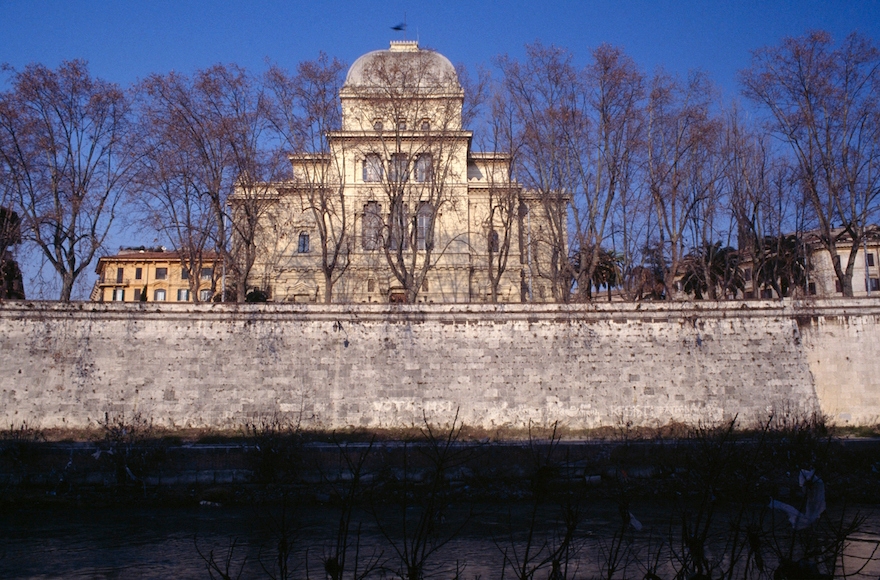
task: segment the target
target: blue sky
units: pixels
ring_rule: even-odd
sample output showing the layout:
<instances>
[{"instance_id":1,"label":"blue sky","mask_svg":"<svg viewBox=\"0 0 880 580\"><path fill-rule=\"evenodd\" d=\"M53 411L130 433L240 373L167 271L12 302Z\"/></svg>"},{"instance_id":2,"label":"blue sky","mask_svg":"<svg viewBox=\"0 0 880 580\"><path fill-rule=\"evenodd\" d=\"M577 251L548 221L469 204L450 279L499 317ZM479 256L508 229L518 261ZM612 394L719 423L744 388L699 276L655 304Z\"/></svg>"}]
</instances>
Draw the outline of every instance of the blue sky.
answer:
<instances>
[{"instance_id":1,"label":"blue sky","mask_svg":"<svg viewBox=\"0 0 880 580\"><path fill-rule=\"evenodd\" d=\"M749 65L750 51L817 28L828 30L837 40L856 30L880 43L880 1L782 1L728 0L684 1L591 0L559 2L452 0L410 1L281 1L131 0L99 1L0 0L0 61L19 69L35 61L55 68L61 61L79 58L88 60L92 74L125 86L151 73L190 72L219 62L236 63L258 73L266 68L267 60L292 70L299 61L315 58L321 50L349 63L365 52L387 47L389 40L404 37L390 28L407 18L407 36L469 67L492 66L492 59L501 54L522 57L525 44L538 40L570 49L581 64L587 63L591 49L605 42L622 47L648 73L660 65L670 72L684 74L696 68L708 72L728 99L738 96L737 71ZM79 297L86 297L95 274L84 277ZM25 279L28 296L39 296L39 285ZM152 234L145 239L125 239L124 244L152 244ZM28 262L25 275L34 276L33 256L19 256ZM8 88L8 75L0 74L0 91ZM53 289L44 296L55 297Z\"/></svg>"},{"instance_id":2,"label":"blue sky","mask_svg":"<svg viewBox=\"0 0 880 580\"><path fill-rule=\"evenodd\" d=\"M569 48L584 63L591 48L605 42L621 46L648 72L661 65L671 72L685 73L697 67L708 72L729 97L737 93L736 72L748 64L750 51L817 27L828 30L838 39L855 30L880 39L880 1L668 1L592 0L561 2L432 0L428 1L250 1L92 1L0 0L0 60L19 69L32 61L55 67L61 60L79 58L88 60L94 75L126 85L153 72L189 72L219 62L234 62L256 71L263 70L267 59L289 68L324 51L349 63L365 52L387 46L388 41L403 36L389 28L407 17L407 36L444 53L455 63L491 65L492 57L504 53L520 57L524 44L538 40Z\"/></svg>"}]
</instances>

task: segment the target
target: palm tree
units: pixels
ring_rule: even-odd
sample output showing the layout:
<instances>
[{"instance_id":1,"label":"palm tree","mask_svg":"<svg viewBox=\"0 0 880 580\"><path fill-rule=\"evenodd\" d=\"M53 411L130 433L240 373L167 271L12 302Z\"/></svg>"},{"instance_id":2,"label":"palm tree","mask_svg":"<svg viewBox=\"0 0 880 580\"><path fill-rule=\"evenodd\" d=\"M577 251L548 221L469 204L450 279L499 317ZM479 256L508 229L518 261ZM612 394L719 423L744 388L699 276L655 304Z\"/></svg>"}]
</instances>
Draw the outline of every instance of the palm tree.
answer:
<instances>
[{"instance_id":1,"label":"palm tree","mask_svg":"<svg viewBox=\"0 0 880 580\"><path fill-rule=\"evenodd\" d=\"M611 302L611 288L620 285L622 281L622 274L623 256L611 250L601 249L599 253L598 261L591 280L591 284L595 286L597 293L603 285L607 287L607 291L608 301Z\"/></svg>"},{"instance_id":2,"label":"palm tree","mask_svg":"<svg viewBox=\"0 0 880 580\"><path fill-rule=\"evenodd\" d=\"M743 271L740 267L741 260L738 250L728 246L723 247L720 241L694 250L684 258L684 271L682 282L684 291L694 295L696 299L703 299L703 293L708 294L708 298L714 300L721 296L726 297L732 294L734 298L738 292L744 292L745 284Z\"/></svg>"},{"instance_id":3,"label":"palm tree","mask_svg":"<svg viewBox=\"0 0 880 580\"><path fill-rule=\"evenodd\" d=\"M587 277L588 268L581 269L582 260L589 260L592 253L592 248L583 248L572 252L569 261L569 268L572 273L581 273L579 278L576 274L572 274L571 284L572 288L577 287L578 291L572 291L571 294L585 296L588 300L592 300L592 292L594 287L597 292L605 285L608 289L608 300L611 301L611 288L620 284L622 280L621 268L622 264L622 256L611 250L600 248L592 276Z\"/></svg>"},{"instance_id":4,"label":"palm tree","mask_svg":"<svg viewBox=\"0 0 880 580\"><path fill-rule=\"evenodd\" d=\"M756 254L755 282L756 286L765 288L769 287L774 289L778 297L787 297L794 288L803 287L806 280L806 263L803 242L796 234L774 236L767 236L763 238L762 243Z\"/></svg>"}]
</instances>

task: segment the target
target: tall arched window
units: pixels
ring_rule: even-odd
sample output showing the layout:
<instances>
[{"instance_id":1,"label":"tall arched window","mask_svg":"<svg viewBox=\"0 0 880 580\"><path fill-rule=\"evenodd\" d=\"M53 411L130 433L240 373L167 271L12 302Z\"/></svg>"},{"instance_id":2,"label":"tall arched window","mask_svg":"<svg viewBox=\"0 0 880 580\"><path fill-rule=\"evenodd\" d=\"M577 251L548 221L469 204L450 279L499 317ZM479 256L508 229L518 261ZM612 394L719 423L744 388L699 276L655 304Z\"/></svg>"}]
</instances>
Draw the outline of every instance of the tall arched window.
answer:
<instances>
[{"instance_id":1,"label":"tall arched window","mask_svg":"<svg viewBox=\"0 0 880 580\"><path fill-rule=\"evenodd\" d=\"M383 175L383 165L381 157L377 154L372 153L365 156L363 164L363 182L381 182Z\"/></svg>"},{"instance_id":2,"label":"tall arched window","mask_svg":"<svg viewBox=\"0 0 880 580\"><path fill-rule=\"evenodd\" d=\"M391 206L390 219L390 247L393 251L406 250L408 247L409 238L411 234L410 229L408 208L406 204L399 200L394 200Z\"/></svg>"},{"instance_id":3,"label":"tall arched window","mask_svg":"<svg viewBox=\"0 0 880 580\"><path fill-rule=\"evenodd\" d=\"M416 232L417 250L433 249L433 221L434 213L432 205L428 202L420 202L417 214Z\"/></svg>"},{"instance_id":4,"label":"tall arched window","mask_svg":"<svg viewBox=\"0 0 880 580\"><path fill-rule=\"evenodd\" d=\"M489 251L496 254L499 250L499 235L497 231L493 229L494 230L490 230L488 238Z\"/></svg>"},{"instance_id":5,"label":"tall arched window","mask_svg":"<svg viewBox=\"0 0 880 580\"><path fill-rule=\"evenodd\" d=\"M381 248L382 242L382 237L383 219L381 213L381 207L379 203L374 201L370 201L364 205L364 212L362 222L362 246L364 250L376 250Z\"/></svg>"},{"instance_id":6,"label":"tall arched window","mask_svg":"<svg viewBox=\"0 0 880 580\"><path fill-rule=\"evenodd\" d=\"M393 154L391 159L390 178L392 182L404 182L408 180L408 159L406 154L400 153Z\"/></svg>"},{"instance_id":7,"label":"tall arched window","mask_svg":"<svg viewBox=\"0 0 880 580\"><path fill-rule=\"evenodd\" d=\"M430 153L422 153L416 158L414 170L415 176L415 180L422 183L430 181L432 178L432 157Z\"/></svg>"}]
</instances>

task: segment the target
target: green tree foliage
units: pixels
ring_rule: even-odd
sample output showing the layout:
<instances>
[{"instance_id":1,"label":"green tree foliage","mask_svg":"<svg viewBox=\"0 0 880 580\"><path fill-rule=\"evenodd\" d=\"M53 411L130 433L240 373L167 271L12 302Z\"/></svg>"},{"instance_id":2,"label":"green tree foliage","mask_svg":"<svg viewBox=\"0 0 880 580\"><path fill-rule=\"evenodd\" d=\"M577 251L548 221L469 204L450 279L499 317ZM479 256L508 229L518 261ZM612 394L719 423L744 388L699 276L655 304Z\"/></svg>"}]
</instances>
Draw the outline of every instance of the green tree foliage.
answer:
<instances>
[{"instance_id":1,"label":"green tree foliage","mask_svg":"<svg viewBox=\"0 0 880 580\"><path fill-rule=\"evenodd\" d=\"M742 296L745 286L743 271L740 266L740 256L738 251L731 247L723 247L720 241L694 250L684 259L684 273L682 279L683 290L697 299L703 299L705 294L707 298L714 300L725 297L736 297L738 293Z\"/></svg>"}]
</instances>

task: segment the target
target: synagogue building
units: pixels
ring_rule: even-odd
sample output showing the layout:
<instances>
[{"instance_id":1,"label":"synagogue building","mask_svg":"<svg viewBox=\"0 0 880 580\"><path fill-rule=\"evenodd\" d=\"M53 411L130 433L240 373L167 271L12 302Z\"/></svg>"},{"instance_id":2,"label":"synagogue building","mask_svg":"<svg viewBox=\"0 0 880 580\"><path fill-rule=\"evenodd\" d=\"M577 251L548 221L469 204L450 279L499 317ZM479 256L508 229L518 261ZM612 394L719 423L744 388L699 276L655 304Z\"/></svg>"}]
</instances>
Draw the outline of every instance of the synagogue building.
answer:
<instances>
[{"instance_id":1,"label":"synagogue building","mask_svg":"<svg viewBox=\"0 0 880 580\"><path fill-rule=\"evenodd\" d=\"M529 194L513 178L509 151L473 151L473 133L462 126L464 92L452 63L438 52L422 49L413 41L392 41L389 49L371 52L358 58L350 68L340 93L341 118L338 129L328 133L321 150L292 153L292 180L272 186L260 211L255 263L248 279L248 289L261 291L271 302L436 302L515 302L552 300L544 269L551 246L543 241L554 220L565 228L565 197L548 200ZM241 214L233 197L233 216Z\"/></svg>"}]
</instances>

